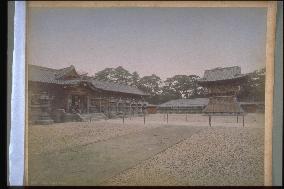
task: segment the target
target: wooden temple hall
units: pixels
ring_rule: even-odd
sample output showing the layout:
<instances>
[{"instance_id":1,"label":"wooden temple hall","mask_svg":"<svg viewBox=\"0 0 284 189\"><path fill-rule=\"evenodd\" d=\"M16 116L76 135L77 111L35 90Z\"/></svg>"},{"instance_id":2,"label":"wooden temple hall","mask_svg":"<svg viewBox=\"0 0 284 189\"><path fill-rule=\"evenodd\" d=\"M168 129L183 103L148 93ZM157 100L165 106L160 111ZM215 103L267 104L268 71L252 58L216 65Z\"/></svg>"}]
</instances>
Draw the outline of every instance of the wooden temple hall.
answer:
<instances>
[{"instance_id":1,"label":"wooden temple hall","mask_svg":"<svg viewBox=\"0 0 284 189\"><path fill-rule=\"evenodd\" d=\"M228 115L237 116L237 123L238 121L238 117L241 116L243 117L243 127L244 125L244 111L240 104L237 100L236 96L240 89L240 87L247 79L247 74L241 74L241 68L237 66L233 66L235 67L217 68L210 70L206 70L204 73L204 77L198 81L200 85L208 89L209 99L209 103L202 112L209 116L209 124L211 127L211 116L224 115Z\"/></svg>"},{"instance_id":2,"label":"wooden temple hall","mask_svg":"<svg viewBox=\"0 0 284 189\"><path fill-rule=\"evenodd\" d=\"M32 65L28 65L28 103L29 121L41 124L46 124L54 122L61 122L79 120L84 120L84 115L100 115L109 118L113 117L117 115L126 114L137 115L143 113L147 103L143 100L146 94L137 88L125 85L107 82L98 81L91 77L87 76L79 75L76 71L74 66L61 69L54 69Z\"/></svg>"}]
</instances>

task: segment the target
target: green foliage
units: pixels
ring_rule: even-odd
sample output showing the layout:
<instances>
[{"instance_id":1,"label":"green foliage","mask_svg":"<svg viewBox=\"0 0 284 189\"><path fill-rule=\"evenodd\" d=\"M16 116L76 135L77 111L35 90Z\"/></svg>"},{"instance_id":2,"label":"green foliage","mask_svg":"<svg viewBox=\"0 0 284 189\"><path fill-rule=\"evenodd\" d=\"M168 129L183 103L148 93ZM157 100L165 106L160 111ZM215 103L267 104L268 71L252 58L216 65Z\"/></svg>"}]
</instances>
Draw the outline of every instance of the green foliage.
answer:
<instances>
[{"instance_id":1,"label":"green foliage","mask_svg":"<svg viewBox=\"0 0 284 189\"><path fill-rule=\"evenodd\" d=\"M139 74L136 71L132 73L120 66L116 68L106 68L103 70L96 73L94 77L98 80L107 81L111 82L124 84L136 87L143 91L149 95L146 100L150 103L155 104L159 104L170 100L183 98L187 98L206 97L207 93L206 89L200 86L196 81L201 78L196 75L176 75L172 77L168 78L164 81L158 76L154 74L140 78ZM242 101L264 101L265 81L265 69L260 69L248 74L247 82L243 83L240 91L237 97Z\"/></svg>"},{"instance_id":2,"label":"green foliage","mask_svg":"<svg viewBox=\"0 0 284 189\"><path fill-rule=\"evenodd\" d=\"M248 74L247 82L243 83L243 84L241 87L241 89L238 95L238 98L242 101L264 101L265 99L265 68L262 68L262 69L254 71L254 72Z\"/></svg>"},{"instance_id":3,"label":"green foliage","mask_svg":"<svg viewBox=\"0 0 284 189\"><path fill-rule=\"evenodd\" d=\"M139 81L138 88L147 93L151 96L155 96L161 94L162 91L161 90L162 81L161 78L154 74L150 75L152 76L146 76L142 77Z\"/></svg>"},{"instance_id":4,"label":"green foliage","mask_svg":"<svg viewBox=\"0 0 284 189\"><path fill-rule=\"evenodd\" d=\"M139 85L140 77L138 73L136 71L132 73L131 84L131 86L137 87L138 89Z\"/></svg>"},{"instance_id":5,"label":"green foliage","mask_svg":"<svg viewBox=\"0 0 284 189\"><path fill-rule=\"evenodd\" d=\"M102 81L108 81L113 82L113 76L114 68L105 68L104 70L97 72L94 76L95 79Z\"/></svg>"},{"instance_id":6,"label":"green foliage","mask_svg":"<svg viewBox=\"0 0 284 189\"><path fill-rule=\"evenodd\" d=\"M104 70L100 71L95 74L94 78L101 81L107 81L111 82L124 84L129 85L131 85L132 79L132 74L128 73L130 72L128 71L121 66L120 66L116 68L105 68Z\"/></svg>"},{"instance_id":7,"label":"green foliage","mask_svg":"<svg viewBox=\"0 0 284 189\"><path fill-rule=\"evenodd\" d=\"M202 94L204 90L203 89L202 87L198 85L197 80L201 78L200 77L196 75L188 75L190 76L184 75L176 75L174 76L166 79L164 89L163 87L163 92L167 94L170 94L175 96L178 98L189 98L198 96Z\"/></svg>"}]
</instances>

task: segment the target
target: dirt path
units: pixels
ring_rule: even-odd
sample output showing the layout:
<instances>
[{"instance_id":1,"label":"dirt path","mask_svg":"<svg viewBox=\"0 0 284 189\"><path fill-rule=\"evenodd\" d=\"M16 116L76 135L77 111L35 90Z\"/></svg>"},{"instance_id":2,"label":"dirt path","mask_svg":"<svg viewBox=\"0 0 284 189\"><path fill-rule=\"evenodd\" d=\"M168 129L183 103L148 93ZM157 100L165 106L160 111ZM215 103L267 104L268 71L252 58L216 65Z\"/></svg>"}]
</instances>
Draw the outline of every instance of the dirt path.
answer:
<instances>
[{"instance_id":1,"label":"dirt path","mask_svg":"<svg viewBox=\"0 0 284 189\"><path fill-rule=\"evenodd\" d=\"M95 143L90 143L86 145L73 147L58 151L41 153L30 157L29 164L29 178L31 186L32 185L97 185L134 166L148 159L172 146L181 141L204 129L204 127L172 126L164 126L166 125L156 128L146 129L142 131L113 138L108 140Z\"/></svg>"}]
</instances>

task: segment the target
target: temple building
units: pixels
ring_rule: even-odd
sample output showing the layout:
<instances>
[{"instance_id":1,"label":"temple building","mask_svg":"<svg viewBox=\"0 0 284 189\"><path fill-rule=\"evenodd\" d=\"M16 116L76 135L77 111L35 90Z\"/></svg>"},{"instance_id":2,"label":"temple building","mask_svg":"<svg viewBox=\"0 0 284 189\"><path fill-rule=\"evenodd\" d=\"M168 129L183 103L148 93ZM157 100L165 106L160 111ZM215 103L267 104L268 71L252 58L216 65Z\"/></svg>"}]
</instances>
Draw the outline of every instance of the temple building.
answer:
<instances>
[{"instance_id":1,"label":"temple building","mask_svg":"<svg viewBox=\"0 0 284 189\"><path fill-rule=\"evenodd\" d=\"M53 121L57 122L72 121L75 114L79 120L83 120L85 115L93 115L97 113L103 114L109 118L116 115L123 114L136 115L142 113L147 103L144 101L144 97L148 95L137 88L126 85L95 80L94 78L87 76L79 75L74 66L61 69L54 69L33 65L28 65L28 103L29 121L42 124L52 123Z\"/></svg>"},{"instance_id":2,"label":"temple building","mask_svg":"<svg viewBox=\"0 0 284 189\"><path fill-rule=\"evenodd\" d=\"M161 103L158 107L158 112L161 113L202 113L203 109L208 105L209 99L207 98L193 98L191 99L181 99L171 100L162 104Z\"/></svg>"},{"instance_id":3,"label":"temple building","mask_svg":"<svg viewBox=\"0 0 284 189\"><path fill-rule=\"evenodd\" d=\"M210 70L205 70L203 78L198 81L200 85L208 89L209 101L208 105L206 107L202 112L210 116L215 115L243 115L244 111L237 100L236 96L240 89L242 83L246 82L247 75L241 73L241 68L237 66L233 66L235 67L217 68ZM210 120L211 116L209 119Z\"/></svg>"}]
</instances>

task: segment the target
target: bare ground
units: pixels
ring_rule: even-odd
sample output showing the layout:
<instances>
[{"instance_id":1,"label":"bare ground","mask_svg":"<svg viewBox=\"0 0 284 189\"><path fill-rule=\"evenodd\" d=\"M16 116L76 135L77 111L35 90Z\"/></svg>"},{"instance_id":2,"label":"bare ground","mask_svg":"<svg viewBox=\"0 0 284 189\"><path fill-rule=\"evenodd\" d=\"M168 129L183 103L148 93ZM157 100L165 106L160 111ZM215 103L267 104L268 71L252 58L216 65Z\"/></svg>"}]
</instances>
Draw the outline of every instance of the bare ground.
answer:
<instances>
[{"instance_id":1,"label":"bare ground","mask_svg":"<svg viewBox=\"0 0 284 189\"><path fill-rule=\"evenodd\" d=\"M257 128L229 128L217 127L213 128L203 129L202 132L197 133L187 139L146 161L106 181L103 185L192 185L263 185L263 158L264 160L263 136L264 130Z\"/></svg>"},{"instance_id":2,"label":"bare ground","mask_svg":"<svg viewBox=\"0 0 284 189\"><path fill-rule=\"evenodd\" d=\"M29 144L28 148L29 158L29 180L32 185L76 185L82 185L80 177L87 173L86 185L263 185L263 166L264 118L263 114L250 114L245 117L245 128L242 127L242 117L236 124L236 117L217 117L212 119L212 127L208 127L208 117L200 115L181 115L169 114L168 124L166 120L166 116L162 114L148 115L144 126L143 117L127 118L123 125L121 119L83 123L69 123L55 124L48 126L30 125L29 130ZM104 175L98 179L92 178L92 166L102 167L101 173L96 174ZM190 135L181 137L176 126L186 126ZM155 134L150 135L156 128L162 128L158 132L162 137L158 140L154 140ZM168 136L164 131L165 126L171 127L174 135ZM73 164L74 173L69 173L75 177L68 177L68 171ZM142 147L148 145L154 147L152 151ZM196 132L192 133L192 128L201 128ZM171 140L167 141L163 140L166 135ZM131 152L120 155L121 151ZM56 175L58 173L56 179L51 175ZM107 163L106 159L114 164ZM44 184L42 179L47 180ZM151 140L155 141L150 144ZM64 156L60 155L64 152Z\"/></svg>"}]
</instances>

